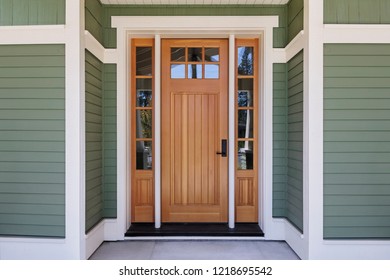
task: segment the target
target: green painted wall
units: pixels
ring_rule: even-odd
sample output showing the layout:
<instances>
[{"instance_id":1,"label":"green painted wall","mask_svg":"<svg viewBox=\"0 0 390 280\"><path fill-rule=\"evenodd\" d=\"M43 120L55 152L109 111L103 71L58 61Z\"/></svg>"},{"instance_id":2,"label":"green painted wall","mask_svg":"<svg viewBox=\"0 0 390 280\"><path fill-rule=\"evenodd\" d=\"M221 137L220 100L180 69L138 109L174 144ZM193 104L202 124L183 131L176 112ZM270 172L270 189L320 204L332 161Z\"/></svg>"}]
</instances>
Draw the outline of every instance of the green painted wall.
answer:
<instances>
[{"instance_id":1,"label":"green painted wall","mask_svg":"<svg viewBox=\"0 0 390 280\"><path fill-rule=\"evenodd\" d=\"M85 0L85 29L89 31L102 45L103 43L103 30L102 26L103 16L103 7L99 0Z\"/></svg>"},{"instance_id":2,"label":"green painted wall","mask_svg":"<svg viewBox=\"0 0 390 280\"><path fill-rule=\"evenodd\" d=\"M103 162L104 171L103 186L104 218L115 218L117 214L117 170L116 172L117 164L117 146L116 119L117 115L116 94L116 88L117 84L116 77L117 70L115 64L104 64L103 67L103 139L104 163Z\"/></svg>"},{"instance_id":3,"label":"green painted wall","mask_svg":"<svg viewBox=\"0 0 390 280\"><path fill-rule=\"evenodd\" d=\"M288 11L287 15L288 17L287 21L288 25L288 42L292 42L290 41L295 38L295 37L304 27L304 1L302 0L291 0L288 4L288 8L287 6Z\"/></svg>"},{"instance_id":4,"label":"green painted wall","mask_svg":"<svg viewBox=\"0 0 390 280\"><path fill-rule=\"evenodd\" d=\"M287 63L288 88L287 129L288 138L287 147L287 177L286 218L301 231L303 231L303 51L298 54Z\"/></svg>"},{"instance_id":5,"label":"green painted wall","mask_svg":"<svg viewBox=\"0 0 390 280\"><path fill-rule=\"evenodd\" d=\"M103 124L103 107L102 103L103 97L103 89L102 80L103 64L96 58L90 52L86 51L85 64L85 86L86 94L85 98L86 106L86 232L94 226L103 218Z\"/></svg>"},{"instance_id":6,"label":"green painted wall","mask_svg":"<svg viewBox=\"0 0 390 280\"><path fill-rule=\"evenodd\" d=\"M273 97L273 217L283 217L287 219L298 229L303 232L303 50L286 64L274 64L273 69L273 84L274 88Z\"/></svg>"},{"instance_id":7,"label":"green painted wall","mask_svg":"<svg viewBox=\"0 0 390 280\"><path fill-rule=\"evenodd\" d=\"M390 238L390 88L390 44L326 44L324 50L324 237L329 239L358 238Z\"/></svg>"},{"instance_id":8,"label":"green painted wall","mask_svg":"<svg viewBox=\"0 0 390 280\"><path fill-rule=\"evenodd\" d=\"M0 235L64 237L65 233L65 45L0 45Z\"/></svg>"},{"instance_id":9,"label":"green painted wall","mask_svg":"<svg viewBox=\"0 0 390 280\"><path fill-rule=\"evenodd\" d=\"M65 24L65 0L0 0L0 26L29 25L48 25Z\"/></svg>"},{"instance_id":10,"label":"green painted wall","mask_svg":"<svg viewBox=\"0 0 390 280\"><path fill-rule=\"evenodd\" d=\"M286 215L287 181L287 99L287 64L274 64L273 67L273 217L285 217Z\"/></svg>"},{"instance_id":11,"label":"green painted wall","mask_svg":"<svg viewBox=\"0 0 390 280\"><path fill-rule=\"evenodd\" d=\"M324 0L324 22L327 24L390 24L390 0Z\"/></svg>"},{"instance_id":12,"label":"green painted wall","mask_svg":"<svg viewBox=\"0 0 390 280\"><path fill-rule=\"evenodd\" d=\"M216 6L208 5L187 5L183 6L165 5L154 6L142 5L136 5L132 6L128 5L124 6L116 5L104 5L103 27L104 46L108 48L116 48L116 30L111 28L111 16L220 16L261 15L275 15L279 16L279 23L280 27L274 29L274 47L281 48L285 47L287 43L287 5L279 6L241 5L220 5Z\"/></svg>"}]
</instances>

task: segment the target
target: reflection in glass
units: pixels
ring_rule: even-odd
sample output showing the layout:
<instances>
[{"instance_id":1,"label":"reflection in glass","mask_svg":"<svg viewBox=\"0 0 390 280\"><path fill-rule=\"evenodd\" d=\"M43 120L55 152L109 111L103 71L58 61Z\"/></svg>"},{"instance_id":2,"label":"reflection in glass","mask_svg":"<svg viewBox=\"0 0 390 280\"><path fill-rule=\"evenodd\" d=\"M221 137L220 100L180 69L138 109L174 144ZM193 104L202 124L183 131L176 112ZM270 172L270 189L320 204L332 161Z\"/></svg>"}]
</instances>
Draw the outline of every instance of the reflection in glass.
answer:
<instances>
[{"instance_id":1,"label":"reflection in glass","mask_svg":"<svg viewBox=\"0 0 390 280\"><path fill-rule=\"evenodd\" d=\"M202 65L200 64L189 64L188 67L188 78L191 79L202 79Z\"/></svg>"},{"instance_id":2,"label":"reflection in glass","mask_svg":"<svg viewBox=\"0 0 390 280\"><path fill-rule=\"evenodd\" d=\"M141 76L151 76L152 74L152 47L136 47L136 75Z\"/></svg>"},{"instance_id":3,"label":"reflection in glass","mask_svg":"<svg viewBox=\"0 0 390 280\"><path fill-rule=\"evenodd\" d=\"M152 138L152 110L136 110L136 137L139 138Z\"/></svg>"},{"instance_id":4,"label":"reflection in glass","mask_svg":"<svg viewBox=\"0 0 390 280\"><path fill-rule=\"evenodd\" d=\"M219 60L219 49L217 48L205 48L205 61L210 62L218 62Z\"/></svg>"},{"instance_id":5,"label":"reflection in glass","mask_svg":"<svg viewBox=\"0 0 390 280\"><path fill-rule=\"evenodd\" d=\"M253 115L253 110L238 110L238 138L253 138L253 120L254 122Z\"/></svg>"},{"instance_id":6,"label":"reflection in glass","mask_svg":"<svg viewBox=\"0 0 390 280\"><path fill-rule=\"evenodd\" d=\"M238 75L253 75L253 47L238 47Z\"/></svg>"},{"instance_id":7,"label":"reflection in glass","mask_svg":"<svg viewBox=\"0 0 390 280\"><path fill-rule=\"evenodd\" d=\"M253 141L238 141L238 151L237 168L240 170L253 170Z\"/></svg>"},{"instance_id":8,"label":"reflection in glass","mask_svg":"<svg viewBox=\"0 0 390 280\"><path fill-rule=\"evenodd\" d=\"M239 90L238 93L238 106L241 107L252 107L253 105L253 99L252 92L245 90Z\"/></svg>"},{"instance_id":9,"label":"reflection in glass","mask_svg":"<svg viewBox=\"0 0 390 280\"><path fill-rule=\"evenodd\" d=\"M218 79L219 77L219 65L217 64L206 64L205 67L205 78L208 79Z\"/></svg>"},{"instance_id":10,"label":"reflection in glass","mask_svg":"<svg viewBox=\"0 0 390 280\"><path fill-rule=\"evenodd\" d=\"M136 82L136 90L137 94L136 99L136 107L152 107L152 79L137 79Z\"/></svg>"},{"instance_id":11,"label":"reflection in glass","mask_svg":"<svg viewBox=\"0 0 390 280\"><path fill-rule=\"evenodd\" d=\"M201 62L203 60L202 57L202 48L188 48L188 61L191 62Z\"/></svg>"},{"instance_id":12,"label":"reflection in glass","mask_svg":"<svg viewBox=\"0 0 390 280\"><path fill-rule=\"evenodd\" d=\"M185 77L185 64L171 64L171 78L174 79L184 79Z\"/></svg>"},{"instance_id":13,"label":"reflection in glass","mask_svg":"<svg viewBox=\"0 0 390 280\"><path fill-rule=\"evenodd\" d=\"M152 141L137 141L136 144L136 169L139 170L148 170L152 169Z\"/></svg>"},{"instance_id":14,"label":"reflection in glass","mask_svg":"<svg viewBox=\"0 0 390 280\"><path fill-rule=\"evenodd\" d=\"M171 48L171 61L176 62L185 62L185 48Z\"/></svg>"}]
</instances>

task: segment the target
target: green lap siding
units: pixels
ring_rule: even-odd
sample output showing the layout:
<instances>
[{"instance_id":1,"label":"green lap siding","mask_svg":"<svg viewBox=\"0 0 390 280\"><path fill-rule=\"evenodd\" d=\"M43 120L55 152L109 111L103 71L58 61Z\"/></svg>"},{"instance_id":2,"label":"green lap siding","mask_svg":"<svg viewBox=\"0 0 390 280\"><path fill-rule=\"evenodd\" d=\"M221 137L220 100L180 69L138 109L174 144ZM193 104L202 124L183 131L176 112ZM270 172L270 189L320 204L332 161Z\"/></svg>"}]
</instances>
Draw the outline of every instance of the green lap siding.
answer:
<instances>
[{"instance_id":1,"label":"green lap siding","mask_svg":"<svg viewBox=\"0 0 390 280\"><path fill-rule=\"evenodd\" d=\"M390 0L324 0L324 22L327 24L390 24Z\"/></svg>"},{"instance_id":2,"label":"green lap siding","mask_svg":"<svg viewBox=\"0 0 390 280\"><path fill-rule=\"evenodd\" d=\"M390 44L326 44L324 51L324 237L330 239L358 238L362 239L373 238L390 238L390 89Z\"/></svg>"},{"instance_id":3,"label":"green lap siding","mask_svg":"<svg viewBox=\"0 0 390 280\"><path fill-rule=\"evenodd\" d=\"M85 29L89 31L102 45L103 43L103 30L102 26L103 16L103 7L99 0L85 0Z\"/></svg>"},{"instance_id":4,"label":"green lap siding","mask_svg":"<svg viewBox=\"0 0 390 280\"><path fill-rule=\"evenodd\" d=\"M65 24L65 0L0 0L0 26L30 25L48 25Z\"/></svg>"},{"instance_id":5,"label":"green lap siding","mask_svg":"<svg viewBox=\"0 0 390 280\"><path fill-rule=\"evenodd\" d=\"M273 75L274 96L273 97L273 217L283 217L287 219L298 229L303 233L303 50L286 64L274 64Z\"/></svg>"},{"instance_id":6,"label":"green lap siding","mask_svg":"<svg viewBox=\"0 0 390 280\"><path fill-rule=\"evenodd\" d=\"M288 27L288 42L291 42L300 31L303 30L304 26L304 5L303 0L291 0L288 4L288 17L287 21Z\"/></svg>"},{"instance_id":7,"label":"green lap siding","mask_svg":"<svg viewBox=\"0 0 390 280\"><path fill-rule=\"evenodd\" d=\"M117 215L117 171L116 173L117 165L116 166L117 158L117 149L116 118L117 114L116 97L116 76L117 72L115 64L104 64L103 69L103 125L103 138L104 142L103 146L104 154L104 185L103 189L104 201L104 217L109 218L115 218Z\"/></svg>"},{"instance_id":8,"label":"green lap siding","mask_svg":"<svg viewBox=\"0 0 390 280\"><path fill-rule=\"evenodd\" d=\"M0 45L0 235L17 236L56 237L65 237L65 45ZM22 1L14 1L14 5ZM3 6L5 1L0 1Z\"/></svg>"},{"instance_id":9,"label":"green lap siding","mask_svg":"<svg viewBox=\"0 0 390 280\"><path fill-rule=\"evenodd\" d=\"M103 89L102 80L103 64L96 58L90 52L86 51L85 64L85 82L86 94L85 98L86 102L86 184L86 231L88 231L103 219L103 125L103 107L102 103L103 95L102 93Z\"/></svg>"},{"instance_id":10,"label":"green lap siding","mask_svg":"<svg viewBox=\"0 0 390 280\"><path fill-rule=\"evenodd\" d=\"M287 64L274 64L273 67L273 114L273 217L286 217L287 180Z\"/></svg>"},{"instance_id":11,"label":"green lap siding","mask_svg":"<svg viewBox=\"0 0 390 280\"><path fill-rule=\"evenodd\" d=\"M287 173L286 196L286 218L302 232L303 230L303 51L298 54L287 63L287 75L288 81L287 85L288 89L287 108Z\"/></svg>"}]
</instances>

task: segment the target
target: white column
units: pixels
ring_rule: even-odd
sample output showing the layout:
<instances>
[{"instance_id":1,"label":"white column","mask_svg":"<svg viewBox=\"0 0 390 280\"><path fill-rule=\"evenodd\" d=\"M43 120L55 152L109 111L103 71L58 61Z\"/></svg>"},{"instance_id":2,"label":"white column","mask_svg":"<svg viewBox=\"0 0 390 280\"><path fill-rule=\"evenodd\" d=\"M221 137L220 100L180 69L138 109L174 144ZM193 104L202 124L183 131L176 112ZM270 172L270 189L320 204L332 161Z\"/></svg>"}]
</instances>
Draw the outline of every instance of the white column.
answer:
<instances>
[{"instance_id":1,"label":"white column","mask_svg":"<svg viewBox=\"0 0 390 280\"><path fill-rule=\"evenodd\" d=\"M127 127L130 122L129 118L130 102L128 92L128 83L127 74L131 72L128 69L128 62L130 59L127 54L128 50L126 32L123 28L117 28L117 48L118 52L117 73L117 227L117 239L119 240L124 239L124 235L130 224L130 202L131 200L129 188L129 182L131 182L131 163L129 149L130 151L129 145L131 137L131 131Z\"/></svg>"},{"instance_id":2,"label":"white column","mask_svg":"<svg viewBox=\"0 0 390 280\"><path fill-rule=\"evenodd\" d=\"M229 102L229 124L228 131L229 129L228 142L228 169L229 173L228 184L228 206L229 212L228 221L230 229L235 227L235 167L235 159L236 155L235 148L235 35L230 35L229 38L229 94L228 98Z\"/></svg>"},{"instance_id":3,"label":"white column","mask_svg":"<svg viewBox=\"0 0 390 280\"><path fill-rule=\"evenodd\" d=\"M308 253L307 257L311 259L321 254L321 245L323 241L323 0L314 1L304 0L304 30L306 37L306 44L304 52L304 154L304 229L304 233L308 240Z\"/></svg>"},{"instance_id":4,"label":"white column","mask_svg":"<svg viewBox=\"0 0 390 280\"><path fill-rule=\"evenodd\" d=\"M65 202L66 216L66 243L69 257L75 259L85 259L85 60L84 37L84 0L76 1L66 0L66 60L65 99L65 113L66 165L65 186L66 198Z\"/></svg>"},{"instance_id":5,"label":"white column","mask_svg":"<svg viewBox=\"0 0 390 280\"><path fill-rule=\"evenodd\" d=\"M154 136L154 158L155 198L155 228L161 228L161 35L155 35L155 42L154 46L155 50L154 54L155 58L154 59L154 101L155 99L154 108L154 129L155 127Z\"/></svg>"}]
</instances>

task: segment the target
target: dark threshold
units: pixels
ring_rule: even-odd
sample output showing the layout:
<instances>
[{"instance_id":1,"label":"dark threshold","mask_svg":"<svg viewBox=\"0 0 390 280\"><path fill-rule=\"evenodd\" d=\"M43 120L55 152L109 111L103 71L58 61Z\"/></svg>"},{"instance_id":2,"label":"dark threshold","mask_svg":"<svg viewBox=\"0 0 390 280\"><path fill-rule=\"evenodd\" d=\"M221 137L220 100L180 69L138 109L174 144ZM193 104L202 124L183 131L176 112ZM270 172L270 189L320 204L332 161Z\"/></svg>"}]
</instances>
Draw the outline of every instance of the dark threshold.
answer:
<instances>
[{"instance_id":1,"label":"dark threshold","mask_svg":"<svg viewBox=\"0 0 390 280\"><path fill-rule=\"evenodd\" d=\"M230 229L226 223L168 223L162 224L161 228L157 230L154 226L154 223L136 223L131 225L125 235L126 237L165 236L198 236L221 237L263 237L264 235L258 224L250 223L237 223L234 229Z\"/></svg>"}]
</instances>

